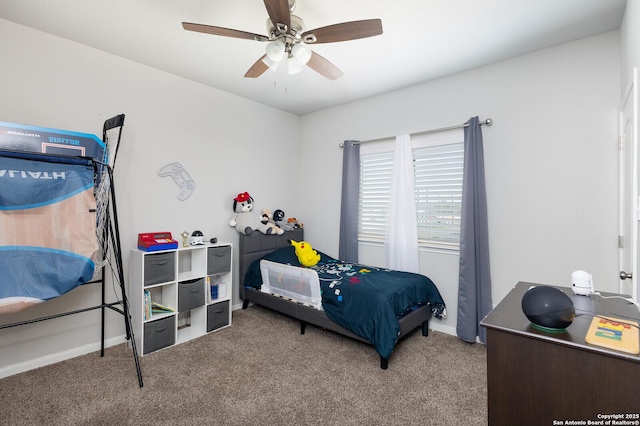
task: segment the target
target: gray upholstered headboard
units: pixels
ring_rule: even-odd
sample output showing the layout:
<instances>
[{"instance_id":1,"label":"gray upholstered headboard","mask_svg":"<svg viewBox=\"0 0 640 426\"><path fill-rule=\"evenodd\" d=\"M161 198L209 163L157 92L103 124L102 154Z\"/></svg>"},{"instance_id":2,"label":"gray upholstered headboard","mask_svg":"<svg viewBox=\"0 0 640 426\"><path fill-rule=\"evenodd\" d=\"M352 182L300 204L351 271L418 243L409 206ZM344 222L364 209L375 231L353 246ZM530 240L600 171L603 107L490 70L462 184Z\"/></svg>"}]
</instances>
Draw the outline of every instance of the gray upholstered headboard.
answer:
<instances>
[{"instance_id":1,"label":"gray upholstered headboard","mask_svg":"<svg viewBox=\"0 0 640 426\"><path fill-rule=\"evenodd\" d=\"M287 231L280 235L266 235L258 231L254 231L249 235L239 235L239 274L238 278L240 299L244 300L244 277L247 270L253 261L259 259L265 255L278 249L290 246L289 240L302 241L304 238L303 228L298 228L291 231Z\"/></svg>"}]
</instances>

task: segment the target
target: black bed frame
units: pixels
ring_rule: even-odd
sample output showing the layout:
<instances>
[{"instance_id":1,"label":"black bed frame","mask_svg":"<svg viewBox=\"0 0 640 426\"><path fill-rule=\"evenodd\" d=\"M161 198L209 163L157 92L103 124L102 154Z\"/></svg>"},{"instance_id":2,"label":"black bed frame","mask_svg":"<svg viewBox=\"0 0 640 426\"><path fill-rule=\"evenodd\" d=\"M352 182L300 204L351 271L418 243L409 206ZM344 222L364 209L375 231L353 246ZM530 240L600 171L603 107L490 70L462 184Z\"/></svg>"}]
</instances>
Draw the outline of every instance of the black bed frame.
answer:
<instances>
[{"instance_id":1,"label":"black bed frame","mask_svg":"<svg viewBox=\"0 0 640 426\"><path fill-rule=\"evenodd\" d=\"M266 235L259 232L254 232L247 236L240 234L239 239L239 296L243 303L243 309L247 308L250 303L258 304L301 321L301 334L305 334L305 329L308 324L314 325L369 344L372 343L329 319L325 312L299 303L265 293L253 288L246 288L243 282L245 274L252 262L275 250L290 246L288 240L303 241L303 228L299 228L292 231L288 231L281 235ZM399 339L421 326L423 336L428 336L428 323L431 316L431 310L429 306L423 306L399 319L400 329ZM388 369L388 359L380 356L380 365L382 369Z\"/></svg>"}]
</instances>

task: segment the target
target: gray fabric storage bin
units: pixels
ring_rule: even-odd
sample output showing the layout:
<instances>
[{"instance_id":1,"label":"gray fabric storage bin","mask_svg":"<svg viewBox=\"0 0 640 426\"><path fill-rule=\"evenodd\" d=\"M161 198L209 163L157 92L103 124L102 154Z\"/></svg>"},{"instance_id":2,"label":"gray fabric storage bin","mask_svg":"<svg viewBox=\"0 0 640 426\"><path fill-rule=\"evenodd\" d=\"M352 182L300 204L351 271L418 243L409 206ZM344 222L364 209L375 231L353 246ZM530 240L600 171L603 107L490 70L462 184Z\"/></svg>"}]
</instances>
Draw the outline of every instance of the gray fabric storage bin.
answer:
<instances>
[{"instance_id":1,"label":"gray fabric storage bin","mask_svg":"<svg viewBox=\"0 0 640 426\"><path fill-rule=\"evenodd\" d=\"M192 280L178 283L178 312L185 312L205 304L204 278Z\"/></svg>"},{"instance_id":2,"label":"gray fabric storage bin","mask_svg":"<svg viewBox=\"0 0 640 426\"><path fill-rule=\"evenodd\" d=\"M164 253L147 254L144 258L144 284L145 286L167 282L174 281L175 279L175 252L162 252Z\"/></svg>"},{"instance_id":3,"label":"gray fabric storage bin","mask_svg":"<svg viewBox=\"0 0 640 426\"><path fill-rule=\"evenodd\" d=\"M225 273L230 272L231 262L231 246L221 246L219 247L208 247L207 268L207 274L210 275Z\"/></svg>"},{"instance_id":4,"label":"gray fabric storage bin","mask_svg":"<svg viewBox=\"0 0 640 426\"><path fill-rule=\"evenodd\" d=\"M229 325L229 305L230 301L226 301L214 304L208 306L207 311L207 332L210 332L219 328Z\"/></svg>"},{"instance_id":5,"label":"gray fabric storage bin","mask_svg":"<svg viewBox=\"0 0 640 426\"><path fill-rule=\"evenodd\" d=\"M144 338L143 351L145 355L152 352L175 344L175 315L155 321L149 322L144 324Z\"/></svg>"}]
</instances>

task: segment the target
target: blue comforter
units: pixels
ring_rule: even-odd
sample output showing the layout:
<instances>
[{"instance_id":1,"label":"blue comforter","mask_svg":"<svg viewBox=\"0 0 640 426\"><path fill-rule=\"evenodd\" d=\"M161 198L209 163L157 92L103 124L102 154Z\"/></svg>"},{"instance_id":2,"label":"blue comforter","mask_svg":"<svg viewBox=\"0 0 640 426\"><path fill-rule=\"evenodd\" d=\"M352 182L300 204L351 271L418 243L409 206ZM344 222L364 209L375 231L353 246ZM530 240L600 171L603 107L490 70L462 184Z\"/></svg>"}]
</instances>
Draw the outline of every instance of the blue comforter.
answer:
<instances>
[{"instance_id":1,"label":"blue comforter","mask_svg":"<svg viewBox=\"0 0 640 426\"><path fill-rule=\"evenodd\" d=\"M442 318L445 314L445 304L435 284L428 278L422 275L344 262L332 258L318 251L321 256L320 262L311 269L316 270L320 279L323 308L330 319L372 343L381 357L388 359L392 353L400 332L399 317L423 305L429 305L435 318ZM265 255L263 259L294 266L300 266L293 247L287 247ZM262 283L259 260L251 264L246 274L244 282L245 286L259 289Z\"/></svg>"}]
</instances>

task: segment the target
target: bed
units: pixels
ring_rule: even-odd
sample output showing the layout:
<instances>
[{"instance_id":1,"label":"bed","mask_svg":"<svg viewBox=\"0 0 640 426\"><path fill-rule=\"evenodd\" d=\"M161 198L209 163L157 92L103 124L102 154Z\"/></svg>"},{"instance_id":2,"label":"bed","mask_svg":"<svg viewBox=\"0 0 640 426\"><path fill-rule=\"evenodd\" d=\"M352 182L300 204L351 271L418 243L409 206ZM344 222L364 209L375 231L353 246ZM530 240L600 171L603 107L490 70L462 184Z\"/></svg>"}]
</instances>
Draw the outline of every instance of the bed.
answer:
<instances>
[{"instance_id":1,"label":"bed","mask_svg":"<svg viewBox=\"0 0 640 426\"><path fill-rule=\"evenodd\" d=\"M420 326L423 336L428 336L428 324L432 317L442 318L446 315L445 304L435 284L425 276L339 261L319 251L321 259L314 268L299 268L294 249L288 240L304 241L303 227L278 235L266 235L256 232L249 235L240 235L239 246L239 295L245 309L252 303L277 311L300 321L302 335L308 323L372 345L380 356L380 367L387 370L389 359L398 341ZM318 292L302 291L302 297L292 297L282 288L272 285L265 291L264 281L269 281L268 275L281 277L286 268L291 268L290 274L301 275L295 270L306 269L310 273L315 273L320 284L321 304L317 304ZM308 280L306 276L297 278L298 282ZM274 272L268 273L270 267L278 268ZM263 280L263 272L267 278Z\"/></svg>"}]
</instances>

